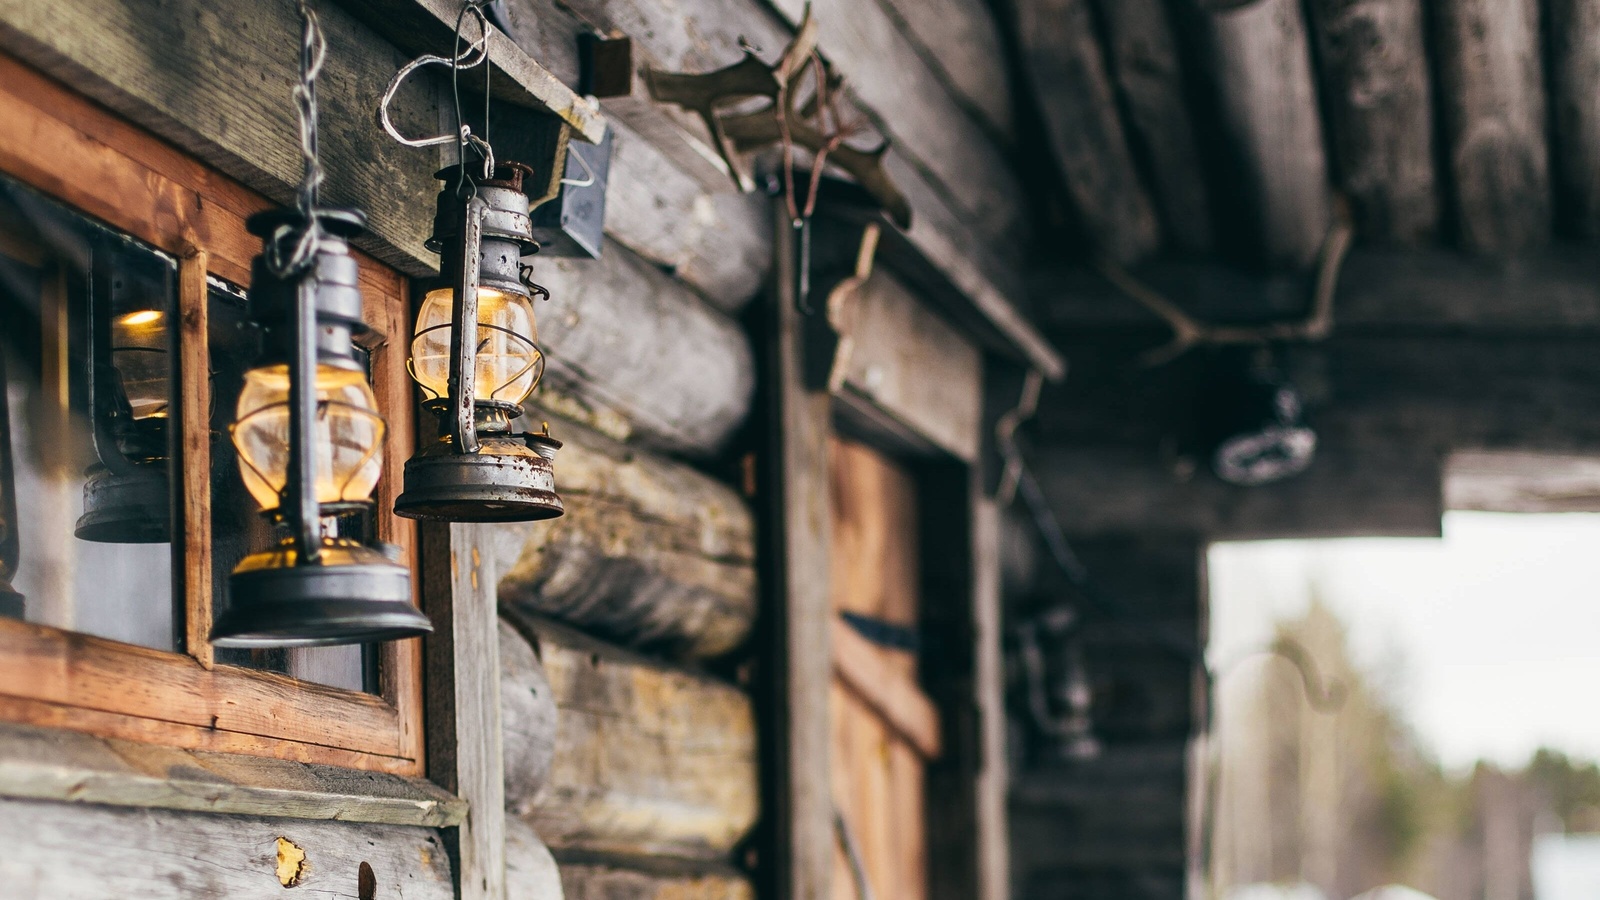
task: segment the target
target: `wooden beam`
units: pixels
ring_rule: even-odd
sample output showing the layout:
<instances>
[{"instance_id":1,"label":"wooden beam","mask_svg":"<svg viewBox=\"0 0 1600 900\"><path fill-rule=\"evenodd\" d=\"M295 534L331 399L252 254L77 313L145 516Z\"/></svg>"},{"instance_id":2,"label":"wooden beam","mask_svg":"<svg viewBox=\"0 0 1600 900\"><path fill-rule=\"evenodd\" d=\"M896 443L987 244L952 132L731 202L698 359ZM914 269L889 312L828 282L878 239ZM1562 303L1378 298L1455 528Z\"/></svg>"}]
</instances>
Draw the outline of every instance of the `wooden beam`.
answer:
<instances>
[{"instance_id":1,"label":"wooden beam","mask_svg":"<svg viewBox=\"0 0 1600 900\"><path fill-rule=\"evenodd\" d=\"M465 816L467 804L425 780L293 761L182 749L8 723L0 726L0 797L245 815L270 815L403 825L442 827L456 824Z\"/></svg>"},{"instance_id":2,"label":"wooden beam","mask_svg":"<svg viewBox=\"0 0 1600 900\"><path fill-rule=\"evenodd\" d=\"M1445 151L1451 167L1455 219L1462 245L1472 251L1494 255L1509 255L1547 242L1552 227L1550 174L1538 0L1441 0L1435 10L1437 60Z\"/></svg>"},{"instance_id":3,"label":"wooden beam","mask_svg":"<svg viewBox=\"0 0 1600 900\"><path fill-rule=\"evenodd\" d=\"M1271 267L1304 268L1314 260L1332 222L1327 161L1306 25L1299 0L1261 0L1246 6L1203 14L1223 131L1237 153L1237 195L1248 217L1248 254Z\"/></svg>"},{"instance_id":4,"label":"wooden beam","mask_svg":"<svg viewBox=\"0 0 1600 900\"><path fill-rule=\"evenodd\" d=\"M1107 64L1125 111L1130 146L1147 161L1151 189L1164 231L1173 249L1190 254L1205 253L1213 248L1213 223L1208 184L1188 103L1190 90L1168 6L1161 0L1095 0L1099 17L1104 26Z\"/></svg>"},{"instance_id":5,"label":"wooden beam","mask_svg":"<svg viewBox=\"0 0 1600 900\"><path fill-rule=\"evenodd\" d=\"M1448 509L1528 513L1600 512L1600 460L1591 455L1506 451L1463 450L1450 454L1444 467L1445 501Z\"/></svg>"},{"instance_id":6,"label":"wooden beam","mask_svg":"<svg viewBox=\"0 0 1600 900\"><path fill-rule=\"evenodd\" d=\"M560 898L571 900L570 891L564 898L562 883L563 872L559 869L553 855L530 826L518 819L512 818L507 821L506 859L507 865L507 900L556 900Z\"/></svg>"},{"instance_id":7,"label":"wooden beam","mask_svg":"<svg viewBox=\"0 0 1600 900\"><path fill-rule=\"evenodd\" d=\"M623 861L569 862L561 866L561 884L566 900L754 900L756 894L750 883L740 873L728 868L674 872L651 871L644 867L630 867Z\"/></svg>"},{"instance_id":8,"label":"wooden beam","mask_svg":"<svg viewBox=\"0 0 1600 900\"><path fill-rule=\"evenodd\" d=\"M1015 4L1016 28L1022 47L1024 67L1030 76L1052 152L1085 230L1099 252L1126 264L1151 254L1161 241L1155 212L1132 160L1103 53L1095 35L1090 0L1026 0Z\"/></svg>"},{"instance_id":9,"label":"wooden beam","mask_svg":"<svg viewBox=\"0 0 1600 900\"><path fill-rule=\"evenodd\" d=\"M1570 246L1527 253L1517 258L1493 259L1440 250L1356 249L1349 254L1341 271L1333 308L1336 333L1378 333L1389 331L1501 334L1593 335L1600 332L1600 261L1586 248ZM1311 278L1304 275L1263 275L1213 263L1163 262L1135 270L1136 277L1203 321L1244 323L1296 319L1306 316L1311 298ZM1162 327L1159 319L1086 268L1039 272L1031 289L1042 326L1064 335L1079 329Z\"/></svg>"},{"instance_id":10,"label":"wooden beam","mask_svg":"<svg viewBox=\"0 0 1600 900\"><path fill-rule=\"evenodd\" d=\"M5 799L0 802L0 841L6 848L7 897L17 900L37 900L81 896L151 897L161 893L256 900L283 897L290 884L306 895L353 900L360 896L447 900L453 897L451 863L437 830L361 823L212 815Z\"/></svg>"},{"instance_id":11,"label":"wooden beam","mask_svg":"<svg viewBox=\"0 0 1600 900\"><path fill-rule=\"evenodd\" d=\"M1329 116L1333 165L1340 188L1349 196L1358 228L1364 238L1381 244L1417 245L1431 240L1438 226L1439 208L1435 171L1433 107L1422 0L1318 0L1307 5L1317 44L1317 59Z\"/></svg>"},{"instance_id":12,"label":"wooden beam","mask_svg":"<svg viewBox=\"0 0 1600 900\"><path fill-rule=\"evenodd\" d=\"M1571 236L1589 239L1600 237L1600 3L1593 0L1552 0L1544 7L1549 18L1545 32L1549 39L1550 100L1553 110L1553 161L1557 217L1563 231Z\"/></svg>"},{"instance_id":13,"label":"wooden beam","mask_svg":"<svg viewBox=\"0 0 1600 900\"><path fill-rule=\"evenodd\" d=\"M741 646L750 634L757 613L754 518L746 502L726 485L685 466L644 451L622 446L582 427L553 418L552 431L568 444L557 461L558 487L567 504L566 515L550 522L500 526L495 537L501 554L499 594L502 605L553 617L622 645L679 658L709 658L725 655Z\"/></svg>"},{"instance_id":14,"label":"wooden beam","mask_svg":"<svg viewBox=\"0 0 1600 900\"><path fill-rule=\"evenodd\" d=\"M557 852L712 861L725 861L756 822L758 786L754 710L749 697L737 688L705 676L663 666L545 621L517 618L518 628L534 640L560 713L553 759L547 783L521 817Z\"/></svg>"}]
</instances>

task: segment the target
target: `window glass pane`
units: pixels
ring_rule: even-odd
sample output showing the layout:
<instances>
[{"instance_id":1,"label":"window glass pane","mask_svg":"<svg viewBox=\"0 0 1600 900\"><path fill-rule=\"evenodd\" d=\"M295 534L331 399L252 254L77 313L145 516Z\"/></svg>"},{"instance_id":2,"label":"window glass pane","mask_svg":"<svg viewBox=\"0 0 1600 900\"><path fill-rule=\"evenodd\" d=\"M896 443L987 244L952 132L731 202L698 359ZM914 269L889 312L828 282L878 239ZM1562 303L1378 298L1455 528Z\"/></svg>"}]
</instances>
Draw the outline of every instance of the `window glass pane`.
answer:
<instances>
[{"instance_id":1,"label":"window glass pane","mask_svg":"<svg viewBox=\"0 0 1600 900\"><path fill-rule=\"evenodd\" d=\"M229 576L235 566L250 553L272 546L286 535L264 515L246 488L240 472L240 460L229 436L246 373L254 364L259 351L259 336L248 320L245 293L240 287L212 278L208 309L210 347L214 395L212 425L215 436L211 477L212 505L213 589L218 614L226 608ZM255 650L216 648L216 661L277 672L312 681L352 690L376 691L376 647L345 646L286 650ZM336 526L342 534L364 539L368 516L342 516Z\"/></svg>"},{"instance_id":2,"label":"window glass pane","mask_svg":"<svg viewBox=\"0 0 1600 900\"><path fill-rule=\"evenodd\" d=\"M107 230L14 181L0 177L0 363L7 403L0 435L11 465L0 465L0 576L26 597L19 612L28 621L167 650L180 649L182 626L173 591L171 431L173 354L167 340L176 302L176 262L158 251Z\"/></svg>"}]
</instances>

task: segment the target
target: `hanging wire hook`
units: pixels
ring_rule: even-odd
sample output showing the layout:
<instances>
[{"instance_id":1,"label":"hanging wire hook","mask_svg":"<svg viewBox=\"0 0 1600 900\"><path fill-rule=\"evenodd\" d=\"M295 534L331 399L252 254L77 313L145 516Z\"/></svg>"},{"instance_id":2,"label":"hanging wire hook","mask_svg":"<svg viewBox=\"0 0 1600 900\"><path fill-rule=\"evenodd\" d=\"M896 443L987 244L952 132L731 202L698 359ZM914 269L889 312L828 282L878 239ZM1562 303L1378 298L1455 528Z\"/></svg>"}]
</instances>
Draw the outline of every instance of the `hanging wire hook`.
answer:
<instances>
[{"instance_id":1,"label":"hanging wire hook","mask_svg":"<svg viewBox=\"0 0 1600 900\"><path fill-rule=\"evenodd\" d=\"M489 22L484 10L485 0L467 0L459 11L455 26L453 56L447 57L431 54L420 56L408 63L394 74L380 100L378 111L379 123L390 137L405 146L424 147L456 143L462 168L457 190L465 200L475 193L476 185L466 178L467 151L470 147L483 162L484 179L492 178L495 167L495 156L488 140L492 68L489 64ZM456 127L455 131L419 138L406 137L393 123L390 107L402 84L416 71L428 65L448 66L451 71L452 104ZM480 66L484 67L484 87L483 136L475 135L464 119L460 90L460 73ZM477 19L480 33L476 39L466 40L468 16Z\"/></svg>"},{"instance_id":2,"label":"hanging wire hook","mask_svg":"<svg viewBox=\"0 0 1600 900\"><path fill-rule=\"evenodd\" d=\"M576 187L588 187L596 184L597 178L594 170L579 152L575 146L568 145L568 155L574 158L585 173L585 179L574 179L563 177L559 184Z\"/></svg>"}]
</instances>

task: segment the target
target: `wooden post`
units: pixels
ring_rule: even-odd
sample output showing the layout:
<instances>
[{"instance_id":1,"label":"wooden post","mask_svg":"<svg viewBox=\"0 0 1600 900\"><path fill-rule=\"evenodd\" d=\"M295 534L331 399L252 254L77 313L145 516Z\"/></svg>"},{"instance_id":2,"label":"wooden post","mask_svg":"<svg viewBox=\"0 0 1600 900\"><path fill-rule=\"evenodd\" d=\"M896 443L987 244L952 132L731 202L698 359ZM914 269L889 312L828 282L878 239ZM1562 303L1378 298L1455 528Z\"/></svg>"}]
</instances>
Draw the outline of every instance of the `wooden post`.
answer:
<instances>
[{"instance_id":1,"label":"wooden post","mask_svg":"<svg viewBox=\"0 0 1600 900\"><path fill-rule=\"evenodd\" d=\"M1445 0L1435 5L1441 109L1455 192L1455 211L1463 245L1476 252L1503 256L1547 241L1551 230L1551 203L1538 0Z\"/></svg>"},{"instance_id":2,"label":"wooden post","mask_svg":"<svg viewBox=\"0 0 1600 900\"><path fill-rule=\"evenodd\" d=\"M792 900L830 900L834 846L833 803L830 793L830 697L831 667L829 572L831 528L827 439L831 431L830 395L805 388L803 335L806 321L797 308L793 288L797 253L787 213L775 202L772 214L776 237L774 282L766 320L765 384L768 415L761 496L766 498L764 537L766 542L763 610L768 610L765 659L772 661L762 725L763 759L770 760L764 807L773 825L770 896Z\"/></svg>"},{"instance_id":3,"label":"wooden post","mask_svg":"<svg viewBox=\"0 0 1600 900\"><path fill-rule=\"evenodd\" d=\"M209 636L212 620L211 498L210 494L212 385L209 375L207 252L198 250L179 261L177 327L171 334L178 344L180 380L180 433L178 457L171 465L182 484L180 515L182 538L174 543L175 568L180 574L185 613L184 650L208 670L215 659Z\"/></svg>"},{"instance_id":4,"label":"wooden post","mask_svg":"<svg viewBox=\"0 0 1600 900\"><path fill-rule=\"evenodd\" d=\"M505 900L505 785L501 732L499 630L496 594L497 574L492 554L483 551L486 526L429 524L421 527L425 609L436 630L423 640L426 663L427 764L430 779L469 802L467 817L453 833L456 845L459 900Z\"/></svg>"},{"instance_id":5,"label":"wooden post","mask_svg":"<svg viewBox=\"0 0 1600 900\"><path fill-rule=\"evenodd\" d=\"M1431 238L1439 222L1434 163L1432 102L1422 0L1318 0L1308 4L1330 121L1332 146L1341 187L1351 198L1359 231L1369 240L1415 246Z\"/></svg>"}]
</instances>

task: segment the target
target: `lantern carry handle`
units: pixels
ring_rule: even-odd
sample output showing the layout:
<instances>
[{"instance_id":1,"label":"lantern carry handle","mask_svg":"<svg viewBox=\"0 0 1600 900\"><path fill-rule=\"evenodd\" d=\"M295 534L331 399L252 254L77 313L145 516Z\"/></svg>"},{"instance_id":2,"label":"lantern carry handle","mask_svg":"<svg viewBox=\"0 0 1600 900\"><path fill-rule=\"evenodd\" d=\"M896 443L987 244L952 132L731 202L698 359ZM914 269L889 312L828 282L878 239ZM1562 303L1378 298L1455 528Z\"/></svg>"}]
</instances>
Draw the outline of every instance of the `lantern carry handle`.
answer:
<instances>
[{"instance_id":1,"label":"lantern carry handle","mask_svg":"<svg viewBox=\"0 0 1600 900\"><path fill-rule=\"evenodd\" d=\"M488 209L486 202L474 193L465 200L462 217L463 245L455 273L457 281L453 299L451 342L452 367L448 383L450 411L450 436L460 453L474 454L480 447L475 428L474 405L478 319L479 260L484 216Z\"/></svg>"}]
</instances>

